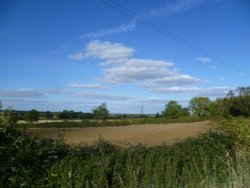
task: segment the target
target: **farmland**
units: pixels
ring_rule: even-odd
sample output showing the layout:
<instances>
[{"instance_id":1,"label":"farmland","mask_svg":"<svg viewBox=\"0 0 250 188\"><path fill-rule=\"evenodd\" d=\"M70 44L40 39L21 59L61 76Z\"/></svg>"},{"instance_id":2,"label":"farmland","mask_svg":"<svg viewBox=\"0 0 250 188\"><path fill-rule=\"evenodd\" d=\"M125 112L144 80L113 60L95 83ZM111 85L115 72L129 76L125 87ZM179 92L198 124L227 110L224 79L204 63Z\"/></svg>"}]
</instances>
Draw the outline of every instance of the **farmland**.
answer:
<instances>
[{"instance_id":1,"label":"farmland","mask_svg":"<svg viewBox=\"0 0 250 188\"><path fill-rule=\"evenodd\" d=\"M153 125L154 124L146 125L133 125L129 126L109 127L98 127L76 128L63 128L65 129L57 128L32 128L27 131L32 136L36 136L48 138L57 138L60 132L64 137L66 143L73 144L86 144L88 145L93 144L101 138L112 143L116 145L127 145L125 144L135 145L142 144L148 146L154 146L162 144L172 144L179 140L183 140L189 137L195 137L202 133L206 132L212 128L212 123L207 121L202 122L186 123L159 124Z\"/></svg>"}]
</instances>

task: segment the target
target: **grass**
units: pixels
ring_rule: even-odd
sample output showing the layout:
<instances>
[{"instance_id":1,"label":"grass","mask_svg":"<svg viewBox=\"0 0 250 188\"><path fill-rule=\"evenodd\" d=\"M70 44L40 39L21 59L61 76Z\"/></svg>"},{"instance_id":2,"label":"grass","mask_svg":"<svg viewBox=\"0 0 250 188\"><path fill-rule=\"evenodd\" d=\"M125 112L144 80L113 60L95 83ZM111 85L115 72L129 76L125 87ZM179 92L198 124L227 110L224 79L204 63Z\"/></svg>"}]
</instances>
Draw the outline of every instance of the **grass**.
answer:
<instances>
[{"instance_id":1,"label":"grass","mask_svg":"<svg viewBox=\"0 0 250 188\"><path fill-rule=\"evenodd\" d=\"M80 122L73 122L69 121L61 122L49 122L43 123L29 124L31 123L25 124L18 124L18 127L37 128L67 128L72 127L76 128L91 127L95 127L116 126L122 126L133 125L154 124L159 124L178 123L197 122L206 120L206 119L198 117L194 117L190 116L191 117L184 117L175 119L157 118L132 118L116 120L109 121L111 120L103 121L83 120Z\"/></svg>"}]
</instances>

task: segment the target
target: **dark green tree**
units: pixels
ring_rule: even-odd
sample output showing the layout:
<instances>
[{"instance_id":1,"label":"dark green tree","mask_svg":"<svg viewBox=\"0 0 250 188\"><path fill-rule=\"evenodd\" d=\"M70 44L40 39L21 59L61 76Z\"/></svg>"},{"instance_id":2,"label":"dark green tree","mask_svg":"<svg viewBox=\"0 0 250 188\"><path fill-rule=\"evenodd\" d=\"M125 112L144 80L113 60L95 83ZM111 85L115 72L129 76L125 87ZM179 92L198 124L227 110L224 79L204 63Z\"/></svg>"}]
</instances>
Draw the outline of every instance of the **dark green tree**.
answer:
<instances>
[{"instance_id":1,"label":"dark green tree","mask_svg":"<svg viewBox=\"0 0 250 188\"><path fill-rule=\"evenodd\" d=\"M191 116L190 115L190 113L188 108L182 108L181 111L181 117Z\"/></svg>"},{"instance_id":2,"label":"dark green tree","mask_svg":"<svg viewBox=\"0 0 250 188\"><path fill-rule=\"evenodd\" d=\"M166 104L165 109L162 113L162 116L169 119L174 119L182 116L182 110L181 105L180 105L175 101L172 100L170 101Z\"/></svg>"},{"instance_id":3,"label":"dark green tree","mask_svg":"<svg viewBox=\"0 0 250 188\"><path fill-rule=\"evenodd\" d=\"M108 118L109 114L109 112L105 103L103 103L97 107L95 107L92 111L94 119L101 120L106 120Z\"/></svg>"},{"instance_id":4,"label":"dark green tree","mask_svg":"<svg viewBox=\"0 0 250 188\"><path fill-rule=\"evenodd\" d=\"M223 99L224 111L225 116L231 115L232 116L244 116L249 117L250 115L250 87L240 87L233 91L229 91L226 98Z\"/></svg>"},{"instance_id":5,"label":"dark green tree","mask_svg":"<svg viewBox=\"0 0 250 188\"><path fill-rule=\"evenodd\" d=\"M34 109L33 109L29 111L28 111L25 116L25 118L28 122L32 123L35 122L39 120L39 112Z\"/></svg>"},{"instance_id":6,"label":"dark green tree","mask_svg":"<svg viewBox=\"0 0 250 188\"><path fill-rule=\"evenodd\" d=\"M45 114L45 118L49 119L53 118L53 114L49 111L46 111Z\"/></svg>"}]
</instances>

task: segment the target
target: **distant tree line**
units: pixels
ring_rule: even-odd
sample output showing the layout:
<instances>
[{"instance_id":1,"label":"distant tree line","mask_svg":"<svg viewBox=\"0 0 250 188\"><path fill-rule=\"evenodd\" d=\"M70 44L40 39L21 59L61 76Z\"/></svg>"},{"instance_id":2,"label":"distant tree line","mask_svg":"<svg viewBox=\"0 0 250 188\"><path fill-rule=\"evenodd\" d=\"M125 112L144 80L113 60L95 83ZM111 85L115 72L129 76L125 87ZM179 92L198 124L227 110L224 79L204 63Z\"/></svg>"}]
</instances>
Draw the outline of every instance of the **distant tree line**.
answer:
<instances>
[{"instance_id":1,"label":"distant tree line","mask_svg":"<svg viewBox=\"0 0 250 188\"><path fill-rule=\"evenodd\" d=\"M188 108L183 108L175 101L169 101L166 105L164 110L160 116L171 119L193 115L191 116L206 117L213 117L218 116L223 117L234 116L232 117L241 116L250 117L250 87L238 87L237 89L229 91L227 95L223 98L219 98L212 102L208 97L195 97L190 100Z\"/></svg>"},{"instance_id":2,"label":"distant tree line","mask_svg":"<svg viewBox=\"0 0 250 188\"><path fill-rule=\"evenodd\" d=\"M161 117L163 118L174 119L189 116L205 117L205 118L218 116L222 117L235 116L233 117L239 116L250 117L250 87L238 87L237 89L229 91L224 98L219 98L212 102L208 97L195 97L190 100L188 107L183 107L174 100L169 101L165 106L165 108L160 115L158 112L155 116L157 118ZM105 103L104 103L92 109L92 113L75 112L72 110L64 110L60 112L52 112L48 111L44 112L38 112L37 110L33 109L27 112L23 111L16 111L9 109L3 111L6 116L11 117L11 121L16 122L19 120L25 120L31 123L38 121L40 119L60 119L64 120L83 119L87 119L106 120L107 118L111 118L115 119L120 118L147 117L146 115L142 116L139 114L123 114L111 115ZM2 108L2 104L0 100L0 111Z\"/></svg>"}]
</instances>

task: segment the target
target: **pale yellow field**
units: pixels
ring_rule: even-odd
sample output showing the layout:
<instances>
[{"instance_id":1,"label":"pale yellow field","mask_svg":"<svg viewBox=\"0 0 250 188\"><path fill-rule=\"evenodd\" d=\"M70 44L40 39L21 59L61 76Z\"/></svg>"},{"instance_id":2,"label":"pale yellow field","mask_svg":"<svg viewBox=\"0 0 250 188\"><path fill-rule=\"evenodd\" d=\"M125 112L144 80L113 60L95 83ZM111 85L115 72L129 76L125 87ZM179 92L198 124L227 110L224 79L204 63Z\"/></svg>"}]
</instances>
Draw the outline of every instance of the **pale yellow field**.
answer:
<instances>
[{"instance_id":1,"label":"pale yellow field","mask_svg":"<svg viewBox=\"0 0 250 188\"><path fill-rule=\"evenodd\" d=\"M99 138L102 138L114 144L122 146L142 144L148 146L153 146L158 145L163 143L168 144L172 144L179 140L183 140L189 137L195 137L202 133L206 132L213 127L212 123L205 121L206 122L184 123L175 123L163 125L140 125L132 126L110 127L99 127L77 128L66 128L62 129L58 128L32 128L28 130L29 134L32 136L37 136L51 138L56 138L61 131L64 136L66 143L73 144L83 144L90 145L98 141Z\"/></svg>"}]
</instances>

